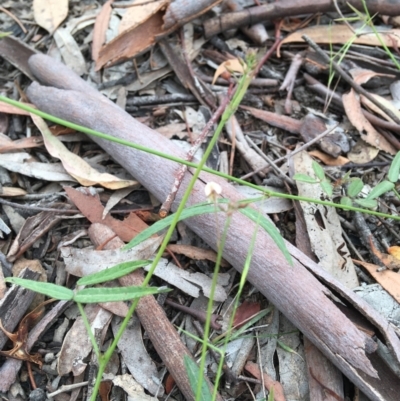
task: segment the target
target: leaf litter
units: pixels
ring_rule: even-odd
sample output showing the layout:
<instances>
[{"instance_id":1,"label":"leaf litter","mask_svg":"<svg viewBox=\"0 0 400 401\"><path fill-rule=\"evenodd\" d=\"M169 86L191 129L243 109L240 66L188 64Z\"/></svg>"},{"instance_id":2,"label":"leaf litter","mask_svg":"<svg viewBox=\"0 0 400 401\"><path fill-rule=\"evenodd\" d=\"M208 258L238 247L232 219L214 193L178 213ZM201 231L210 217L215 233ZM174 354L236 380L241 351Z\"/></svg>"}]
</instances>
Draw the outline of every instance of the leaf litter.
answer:
<instances>
[{"instance_id":1,"label":"leaf litter","mask_svg":"<svg viewBox=\"0 0 400 401\"><path fill-rule=\"evenodd\" d=\"M97 9L69 3L34 0L32 10L26 6L13 10L11 0L4 4L26 24L27 19L39 27L19 50L20 59L6 47L0 47L0 55L30 77L26 54L34 54L34 43L39 42L38 50L48 51L90 82L94 87L115 80L115 88L105 91L138 118L146 116L146 123L160 130L166 137L192 140L201 130L188 116L203 117L198 102L179 102L175 94L200 94L205 81L218 95L235 82L234 74L242 72L241 51L266 40L265 35L259 38L236 33L231 48L214 39L208 42L198 28L211 8L214 16L227 11L218 1L198 2L189 10L178 9L180 2L170 3L162 1L132 2L128 8L110 0ZM67 198L79 211L72 220L69 214L54 215L49 211L30 216L14 206L3 206L1 217L12 229L2 228L1 249L10 262L24 262L23 256L33 260L36 254L46 262L47 276L65 283L65 273L80 277L127 261L153 257L162 239L156 236L130 251L102 250L108 239L96 249L89 249L86 237L76 236L73 243L59 248L59 256L54 253L58 242L77 225L104 224L127 243L147 227L138 211L146 206L152 210L159 204L144 193L135 179L119 178L112 174L113 162L107 161L102 172L94 170L85 160L85 155L101 151L77 137L63 146L38 116L30 115L43 134L45 149L37 133L31 135L32 125L16 115L27 114L1 102L1 112L12 115L13 123L4 130L5 137L0 143L0 166L6 177L2 183L0 198L13 196L39 207L65 208L53 200L47 203L46 184L51 181L63 184L56 200ZM227 172L233 171L238 176L250 175L256 184L285 193L288 185L282 177L301 171L303 175L313 175L307 160L318 159L334 184L344 192L347 184L336 184L350 167L352 178L360 177L372 186L383 180L392 156L400 149L394 133L388 133L384 122L394 122L381 109L339 82L336 88L342 105L337 109L322 96L318 101L306 86L296 80L293 91L295 99L286 98L275 88L250 87L242 110L236 113L227 129L228 135L220 139L219 150L229 155ZM312 211L303 211L312 257L328 269L347 286L354 288L364 276L357 276L349 254L359 259L360 254L345 243L355 243L363 255L375 255L389 270L380 270L378 266L365 260L353 260L369 273L367 283L374 279L383 287L386 309L395 308L400 297L396 288L398 263L395 257L387 253L399 240L395 234L396 223L390 221L387 226L370 219L383 249L357 239L358 227L342 212L331 214L326 209L308 205ZM305 19L304 24L312 24L287 35L280 44L281 59L263 68L261 76L281 82L297 47L291 44L301 42L305 33L320 45L328 44L328 51L338 51L335 45L353 42L348 56L357 67L349 69L355 81L364 85L380 103L397 115L399 111L389 88L393 88L400 75L387 58L356 45L381 46L382 42L368 29L337 22L316 24ZM174 288L174 296L199 300L210 293L212 272L216 257L214 252L193 236L189 248L181 231L155 271L155 280ZM273 389L276 399L281 397L304 399L315 390L311 383L330 389L322 377L315 380L316 366L307 379L305 372L303 343L296 334L282 334L278 342L287 346L274 349L275 363L281 373L282 389L275 377L264 377L255 389L259 395L265 394L260 386L263 382L267 390ZM162 379L136 319L119 348L132 375L110 376L116 386L120 386L129 394L144 394L138 383L152 394L163 395ZM300 141L309 142L304 135L307 112L316 108L325 113L328 106L342 124L351 149L332 154L318 141L318 150L312 147L295 156L290 156ZM76 379L88 370L86 358L92 348L81 320L77 318L65 338L57 363L58 373L68 382L69 373ZM290 227L294 214L291 203L279 197L274 204L270 198L258 206L272 217L285 237L301 245L300 227ZM114 334L118 323L110 310L120 317L126 312L128 305L117 301L115 305L87 306L93 330L101 329L100 344L111 324ZM185 34L175 40L173 52L179 52L179 60L169 59L170 66L153 69L151 59L160 39L195 17L197 22L185 25ZM261 379L254 362L244 362L255 348L252 338L242 345L242 355L232 362L237 376L244 370ZM224 303L235 278L225 261L219 274L214 301ZM158 108L153 105L130 106L131 99L143 98L146 93L171 99ZM321 188L313 184L299 184L299 195L326 200ZM380 32L386 46L395 48L399 29L382 26ZM246 306L266 304L266 299L250 290L247 296L257 301L250 304L244 296L239 310L251 314ZM398 206L392 195L387 193L379 209L393 214ZM305 56L301 67L309 72L320 62ZM261 340L261 356L274 340L263 340L261 329L253 333ZM90 190L77 192L76 181L83 186L101 186L94 197ZM286 156L290 166L278 165L279 173L270 162ZM235 397L242 395L240 385L229 389L219 388ZM4 91L12 94L13 84L8 75L4 80ZM320 83L327 83L327 66L318 71ZM280 332L295 330L282 318ZM381 314L396 324L397 317L380 309ZM179 62L188 67L183 76L176 72ZM373 85L369 81L388 79L391 84ZM284 27L298 26L293 18L288 17ZM21 214L19 223L11 217L13 208ZM288 102L292 104L293 115L284 115ZM174 85L166 83L166 74L176 77ZM104 67L113 66L115 73L104 74ZM2 17L0 24L6 28L11 21ZM274 317L266 317L263 323L272 325ZM339 221L348 233L343 240ZM176 124L176 113L180 114L184 123ZM231 1L230 10L242 8ZM7 74L16 70L6 65ZM21 359L30 359L28 350ZM208 368L215 372L210 358ZM117 207L118 217L111 217ZM372 304L379 309L379 299ZM256 121L251 115L269 123ZM388 302L390 293L395 303ZM310 226L310 217L316 225Z\"/></svg>"}]
</instances>

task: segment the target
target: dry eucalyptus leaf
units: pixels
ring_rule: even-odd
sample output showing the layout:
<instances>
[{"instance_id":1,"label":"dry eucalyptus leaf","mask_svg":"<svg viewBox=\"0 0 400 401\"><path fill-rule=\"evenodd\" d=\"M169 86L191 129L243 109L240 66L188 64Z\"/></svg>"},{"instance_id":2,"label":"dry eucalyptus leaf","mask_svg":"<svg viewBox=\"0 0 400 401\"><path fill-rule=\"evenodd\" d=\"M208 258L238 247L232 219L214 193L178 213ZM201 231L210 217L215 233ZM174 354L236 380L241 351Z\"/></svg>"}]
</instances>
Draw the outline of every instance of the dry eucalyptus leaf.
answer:
<instances>
[{"instance_id":1,"label":"dry eucalyptus leaf","mask_svg":"<svg viewBox=\"0 0 400 401\"><path fill-rule=\"evenodd\" d=\"M62 22L66 18L68 14L68 0L34 0L33 3L34 18L37 24L49 32L49 33L53 33Z\"/></svg>"},{"instance_id":2,"label":"dry eucalyptus leaf","mask_svg":"<svg viewBox=\"0 0 400 401\"><path fill-rule=\"evenodd\" d=\"M98 184L110 189L119 189L131 186L137 185L137 181L124 180L107 173L100 173L92 168L91 166L78 156L67 149L58 138L52 135L46 123L41 117L31 114L31 118L42 133L45 143L46 148L53 157L60 159L65 169L82 185L87 186Z\"/></svg>"},{"instance_id":3,"label":"dry eucalyptus leaf","mask_svg":"<svg viewBox=\"0 0 400 401\"><path fill-rule=\"evenodd\" d=\"M305 222L311 245L312 250L319 261L318 264L349 288L353 288L359 285L356 273L346 244L342 236L342 230L338 216L335 208L302 201L300 203L302 208ZM315 178L315 174L312 166L312 158L304 151L293 156L293 162L295 173L301 173ZM319 184L312 184L296 181L300 196L316 199L325 199L326 195Z\"/></svg>"},{"instance_id":4,"label":"dry eucalyptus leaf","mask_svg":"<svg viewBox=\"0 0 400 401\"><path fill-rule=\"evenodd\" d=\"M359 132L363 140L369 144L392 155L396 154L396 149L378 132L366 118L362 112L359 95L352 88L349 93L342 95L343 104L348 118L352 124Z\"/></svg>"}]
</instances>

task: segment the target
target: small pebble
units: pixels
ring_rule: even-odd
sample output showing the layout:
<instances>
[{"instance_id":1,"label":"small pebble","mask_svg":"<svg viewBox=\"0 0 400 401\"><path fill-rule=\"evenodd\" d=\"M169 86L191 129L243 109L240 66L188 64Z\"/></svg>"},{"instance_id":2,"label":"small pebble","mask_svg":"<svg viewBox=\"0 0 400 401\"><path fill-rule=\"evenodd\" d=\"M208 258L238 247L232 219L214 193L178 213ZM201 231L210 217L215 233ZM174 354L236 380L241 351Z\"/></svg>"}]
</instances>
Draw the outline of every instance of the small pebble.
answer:
<instances>
[{"instance_id":1,"label":"small pebble","mask_svg":"<svg viewBox=\"0 0 400 401\"><path fill-rule=\"evenodd\" d=\"M30 393L29 398L30 401L45 401L46 399L46 394L44 390L40 388L37 388Z\"/></svg>"}]
</instances>

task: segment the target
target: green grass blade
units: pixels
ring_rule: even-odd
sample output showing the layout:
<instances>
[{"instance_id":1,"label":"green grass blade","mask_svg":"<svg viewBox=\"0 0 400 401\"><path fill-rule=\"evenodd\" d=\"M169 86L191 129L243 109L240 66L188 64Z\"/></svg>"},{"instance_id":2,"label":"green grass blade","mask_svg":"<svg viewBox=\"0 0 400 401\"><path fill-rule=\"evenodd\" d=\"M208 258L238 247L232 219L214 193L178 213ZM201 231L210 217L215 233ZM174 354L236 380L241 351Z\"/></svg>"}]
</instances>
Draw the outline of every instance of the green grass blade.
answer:
<instances>
[{"instance_id":1,"label":"green grass blade","mask_svg":"<svg viewBox=\"0 0 400 401\"><path fill-rule=\"evenodd\" d=\"M140 260L138 261L130 261L121 263L114 266L108 269L95 273L89 275L82 278L78 280L77 285L92 285L101 283L113 280L121 277L126 275L139 268L149 265L152 262L148 260Z\"/></svg>"},{"instance_id":2,"label":"green grass blade","mask_svg":"<svg viewBox=\"0 0 400 401\"><path fill-rule=\"evenodd\" d=\"M151 226L139 234L131 241L123 247L123 250L128 250L139 244L143 241L149 238L153 235L170 226L175 217L175 214L173 214L155 223ZM192 206L187 208L183 210L179 218L179 221L192 217L197 216L202 214L211 213L215 212L215 205L207 202ZM228 203L230 200L222 200L218 203Z\"/></svg>"},{"instance_id":3,"label":"green grass blade","mask_svg":"<svg viewBox=\"0 0 400 401\"><path fill-rule=\"evenodd\" d=\"M51 298L62 300L72 300L74 293L73 291L65 287L50 283L41 282L14 277L9 277L5 279L6 282L18 285L25 288L45 295Z\"/></svg>"},{"instance_id":4,"label":"green grass blade","mask_svg":"<svg viewBox=\"0 0 400 401\"><path fill-rule=\"evenodd\" d=\"M398 179L399 179L400 169L400 152L397 152L397 153L391 164L389 169L388 176L389 181L394 182L392 183L397 183Z\"/></svg>"},{"instance_id":5,"label":"green grass blade","mask_svg":"<svg viewBox=\"0 0 400 401\"><path fill-rule=\"evenodd\" d=\"M287 249L283 238L273 223L263 215L259 216L259 212L251 207L247 207L249 208L240 209L240 212L253 221L258 224L269 234L272 239L276 244L283 254L290 265L293 266L293 261L291 255Z\"/></svg>"},{"instance_id":6,"label":"green grass blade","mask_svg":"<svg viewBox=\"0 0 400 401\"><path fill-rule=\"evenodd\" d=\"M86 288L76 292L73 298L74 302L85 303L110 302L132 300L130 299L138 298L143 296L161 293L170 291L170 289L165 287L140 287L132 286L132 287L98 288Z\"/></svg>"},{"instance_id":7,"label":"green grass blade","mask_svg":"<svg viewBox=\"0 0 400 401\"><path fill-rule=\"evenodd\" d=\"M197 387L197 380L199 373L199 368L197 365L189 356L185 355L184 358L184 362L186 370L193 393L196 393ZM198 401L212 401L212 395L208 386L204 380L201 387L200 397L195 399Z\"/></svg>"}]
</instances>

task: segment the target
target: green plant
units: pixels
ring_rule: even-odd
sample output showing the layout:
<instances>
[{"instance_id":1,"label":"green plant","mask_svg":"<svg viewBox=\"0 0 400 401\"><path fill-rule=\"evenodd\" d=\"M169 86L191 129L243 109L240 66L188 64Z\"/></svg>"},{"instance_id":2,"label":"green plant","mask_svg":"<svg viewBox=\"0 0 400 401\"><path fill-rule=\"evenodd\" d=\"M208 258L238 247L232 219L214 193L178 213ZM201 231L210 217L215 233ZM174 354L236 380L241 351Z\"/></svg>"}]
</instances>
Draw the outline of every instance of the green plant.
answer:
<instances>
[{"instance_id":1,"label":"green plant","mask_svg":"<svg viewBox=\"0 0 400 401\"><path fill-rule=\"evenodd\" d=\"M377 198L388 192L393 191L400 200L400 196L396 190L395 185L398 180L400 172L400 152L398 152L394 158L391 164L387 175L387 179L382 181L372 189L366 197L362 197L361 193L365 185L361 178L350 178L351 171L345 174L344 177L339 180L341 184L346 192L346 196L342 196L340 200L340 205L349 206L358 205L365 208L376 208L378 204L377 202ZM312 168L316 177L309 176L309 175L300 173L293 176L294 180L311 184L319 184L324 192L331 198L333 194L333 186L326 176L322 167L316 162L316 161L312 161Z\"/></svg>"},{"instance_id":2,"label":"green plant","mask_svg":"<svg viewBox=\"0 0 400 401\"><path fill-rule=\"evenodd\" d=\"M194 185L204 165L226 122L235 112L245 94L253 75L253 69L255 65L255 54L250 54L247 59L243 76L238 83L236 91L222 116L216 131L205 152L186 190L176 213L168 221L168 229L162 244L141 287L130 290L124 289L85 289L73 291L65 288L61 289L54 285L32 282L13 278L8 281L49 295L64 299L73 300L77 302L79 306L99 361L99 369L91 400L95 401L106 364L111 356L136 307L139 296L166 291L166 289L155 289L147 286L158 263L168 243L177 223L181 218L182 213L188 217L199 211L189 208L185 210L185 206ZM88 302L93 299L104 301L104 297L100 299L93 296L94 293L98 294L106 290L117 290L107 300L125 300L134 298L129 311L111 345L105 353L101 356L80 302ZM239 209L253 221L257 215L257 222L261 220L259 213L251 208L245 209L240 205L229 205L227 212L228 216L222 235L212 286L208 311L208 318L206 322L204 338L207 338L209 333L212 302L213 294L215 290L217 274L222 257L222 252L224 245L224 241L230 222L230 218L233 212ZM264 219L261 223L277 242L290 263L291 259L278 232L268 220ZM121 269L121 265L111 269L112 273L99 273L95 276L80 280L77 284L87 283L93 284L105 278L115 277L117 271ZM201 399L204 390L202 370L204 366L206 347L205 345L201 361L197 389L197 399ZM96 135L107 139L111 137L95 131L84 129L84 132ZM53 117L29 108L34 113L54 121ZM187 364L189 379L194 371ZM81 295L90 290L94 290L98 292L91 291L86 298ZM117 141L130 146L135 146L124 141ZM0 99L10 103L9 99L1 98ZM213 209L207 212L215 212L215 204ZM124 274L130 269L124 269Z\"/></svg>"},{"instance_id":3,"label":"green plant","mask_svg":"<svg viewBox=\"0 0 400 401\"><path fill-rule=\"evenodd\" d=\"M176 213L157 223L141 234L132 242L125 247L125 249L135 245L154 233L166 228L168 230L161 247L154 260L143 284L140 288L143 292L138 291L127 294L122 291L125 295L113 294L109 300L134 299L128 314L109 349L101 356L90 330L89 323L84 319L95 350L100 362L100 366L92 399L95 399L104 369L116 346L137 304L139 297L149 291L160 292L166 289L153 289L147 286L162 254L178 221L186 218L205 213L214 213L221 210L227 213L226 225L222 230L211 294L214 292L218 270L221 262L225 236L228 230L230 221L229 215L238 212L242 213L256 223L257 227L262 227L270 234L289 262L291 258L279 233L273 225L255 209L246 206L255 199L232 203L224 199L216 199L214 205L206 203L186 208L185 205L194 183L202 170L215 174L262 191L268 197L276 196L296 200L300 200L337 207L347 210L359 211L384 217L400 219L386 214L359 208L351 204L337 204L328 201L278 193L266 190L257 186L207 168L203 166L225 123L236 110L252 78L255 59L253 54L246 61L244 76L238 81L238 86L236 92L222 117L217 129L202 159L199 164L191 163L169 155L139 146L81 126L67 122L22 104L0 96L0 100L16 106L49 120L88 134L93 135L144 151L196 168L195 172ZM191 360L185 362L189 380L198 400L211 399L209 395L210 389L204 384L203 376L206 349L211 346L208 341L212 303L212 295L208 307L208 319L206 323L200 368ZM234 308L236 310L246 279L250 266L252 250L256 240L257 230L255 230L247 256ZM81 302L83 302L82 291L89 290L105 290L97 288L93 289L79 289L75 291L69 290L62 292L66 298L76 301L84 314ZM317 163L314 171L317 177L314 183L318 183L328 191L332 188L322 169ZM218 381L221 376L224 352L220 351L221 356L213 398L216 394ZM238 332L232 334L233 313L230 323L229 336L225 336L221 345L225 347L229 338L236 336ZM89 276L90 282L79 280L78 285L92 285L98 283L95 278ZM53 294L54 287L44 287L40 282L40 289L48 294ZM26 287L30 284L12 279L7 280ZM267 399L273 399L272 391ZM354 187L351 193L356 192ZM122 269L120 265L116 270Z\"/></svg>"}]
</instances>

